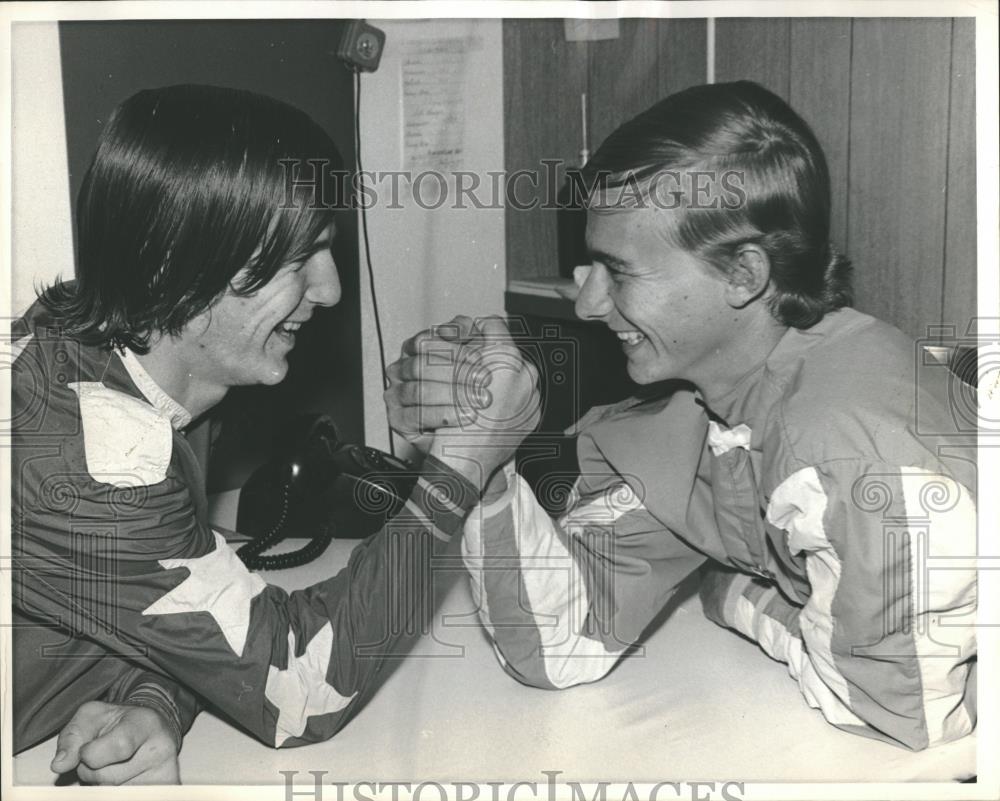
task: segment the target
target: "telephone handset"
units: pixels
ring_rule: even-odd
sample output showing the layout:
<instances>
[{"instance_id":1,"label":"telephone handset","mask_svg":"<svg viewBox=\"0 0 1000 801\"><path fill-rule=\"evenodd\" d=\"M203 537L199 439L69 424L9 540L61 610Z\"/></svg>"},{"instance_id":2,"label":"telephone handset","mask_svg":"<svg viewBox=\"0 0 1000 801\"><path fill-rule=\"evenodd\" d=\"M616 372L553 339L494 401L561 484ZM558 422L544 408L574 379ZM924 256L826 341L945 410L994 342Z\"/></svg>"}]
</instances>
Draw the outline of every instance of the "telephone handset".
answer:
<instances>
[{"instance_id":1,"label":"telephone handset","mask_svg":"<svg viewBox=\"0 0 1000 801\"><path fill-rule=\"evenodd\" d=\"M375 533L401 509L417 480L417 470L408 462L372 448L340 442L333 422L326 416L306 416L295 421L287 446L277 458L258 469L241 490L237 518L237 530L254 538L238 550L239 557L250 569L281 569L305 564L323 553L333 538L363 538ZM262 553L288 537L308 538L310 542L296 552L268 556Z\"/></svg>"}]
</instances>

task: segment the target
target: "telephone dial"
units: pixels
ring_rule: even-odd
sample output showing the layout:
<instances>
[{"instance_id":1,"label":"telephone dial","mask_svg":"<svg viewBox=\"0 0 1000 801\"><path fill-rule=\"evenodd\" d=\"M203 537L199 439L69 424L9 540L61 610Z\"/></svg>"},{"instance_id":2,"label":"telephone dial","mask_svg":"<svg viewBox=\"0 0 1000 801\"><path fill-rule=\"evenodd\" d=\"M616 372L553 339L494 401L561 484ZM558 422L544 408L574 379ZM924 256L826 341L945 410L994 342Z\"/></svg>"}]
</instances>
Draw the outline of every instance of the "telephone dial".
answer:
<instances>
[{"instance_id":1,"label":"telephone dial","mask_svg":"<svg viewBox=\"0 0 1000 801\"><path fill-rule=\"evenodd\" d=\"M333 538L362 538L374 534L401 509L417 480L417 471L411 463L373 448L340 442L334 423L326 416L308 416L294 420L287 444L277 458L256 470L241 490L237 515L237 530L253 538L236 552L250 569L277 569L298 566L321 556ZM309 542L297 551L270 556L263 553L288 537L308 538Z\"/></svg>"}]
</instances>

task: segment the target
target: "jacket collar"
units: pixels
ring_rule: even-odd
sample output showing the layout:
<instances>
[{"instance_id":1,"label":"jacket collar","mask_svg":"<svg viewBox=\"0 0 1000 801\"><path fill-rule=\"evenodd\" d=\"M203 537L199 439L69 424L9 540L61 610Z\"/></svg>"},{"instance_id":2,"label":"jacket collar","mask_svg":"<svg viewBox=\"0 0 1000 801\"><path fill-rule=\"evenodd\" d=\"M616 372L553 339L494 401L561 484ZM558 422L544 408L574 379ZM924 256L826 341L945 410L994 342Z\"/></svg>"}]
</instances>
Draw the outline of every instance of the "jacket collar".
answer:
<instances>
[{"instance_id":1,"label":"jacket collar","mask_svg":"<svg viewBox=\"0 0 1000 801\"><path fill-rule=\"evenodd\" d=\"M168 418L176 431L182 429L191 423L192 416L184 407L172 398L162 389L142 366L135 354L127 348L120 355L123 364L133 382L143 395L157 410Z\"/></svg>"}]
</instances>

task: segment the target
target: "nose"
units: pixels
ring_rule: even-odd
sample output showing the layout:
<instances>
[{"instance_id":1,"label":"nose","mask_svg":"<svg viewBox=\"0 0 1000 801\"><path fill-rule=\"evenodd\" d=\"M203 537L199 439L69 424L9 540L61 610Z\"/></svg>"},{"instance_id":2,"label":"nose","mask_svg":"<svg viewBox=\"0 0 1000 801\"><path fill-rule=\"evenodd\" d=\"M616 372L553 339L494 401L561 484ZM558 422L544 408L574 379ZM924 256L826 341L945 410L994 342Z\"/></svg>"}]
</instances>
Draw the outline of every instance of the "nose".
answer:
<instances>
[{"instance_id":1,"label":"nose","mask_svg":"<svg viewBox=\"0 0 1000 801\"><path fill-rule=\"evenodd\" d=\"M575 314L581 319L600 319L606 317L614 307L609 291L609 277L606 269L599 265L578 266L574 270L574 280L580 290L575 303Z\"/></svg>"},{"instance_id":2,"label":"nose","mask_svg":"<svg viewBox=\"0 0 1000 801\"><path fill-rule=\"evenodd\" d=\"M341 286L335 261L330 250L325 250L311 257L306 265L308 286L305 295L306 299L316 305L329 307L337 304L341 298Z\"/></svg>"}]
</instances>

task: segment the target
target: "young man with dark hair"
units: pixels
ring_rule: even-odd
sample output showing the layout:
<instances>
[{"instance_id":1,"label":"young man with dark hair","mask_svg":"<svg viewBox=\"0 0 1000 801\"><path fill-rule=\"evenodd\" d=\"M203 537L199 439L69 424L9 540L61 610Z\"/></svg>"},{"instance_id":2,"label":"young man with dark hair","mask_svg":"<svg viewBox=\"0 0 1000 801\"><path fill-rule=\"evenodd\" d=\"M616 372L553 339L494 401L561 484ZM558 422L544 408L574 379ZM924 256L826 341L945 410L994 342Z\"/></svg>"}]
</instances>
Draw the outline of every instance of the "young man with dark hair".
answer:
<instances>
[{"instance_id":1,"label":"young man with dark hair","mask_svg":"<svg viewBox=\"0 0 1000 801\"><path fill-rule=\"evenodd\" d=\"M586 167L585 182L591 184L586 238L592 264L577 268L577 316L607 325L620 339L632 380L651 387L647 396L591 411L575 426L580 475L560 519L550 519L510 461L487 463L484 502L467 520L462 546L482 618L507 672L526 684L556 689L599 679L625 654L687 576L702 569L702 601L709 617L757 642L771 657L785 662L808 703L838 727L917 750L964 736L975 727L975 572L967 568L932 570L927 561L976 553L975 438L961 435L947 405L947 378L935 369L922 376L913 341L891 327L849 308L848 264L829 244L830 188L824 154L806 123L780 99L752 82L698 86L669 97L613 132ZM390 420L409 435L434 430L434 448L462 444L461 427L433 428L440 407L475 394L475 375L446 368L440 355L451 348L456 363L474 363L480 342L472 320L458 319L458 334L425 333L405 345L402 359L390 368Z\"/></svg>"},{"instance_id":2,"label":"young man with dark hair","mask_svg":"<svg viewBox=\"0 0 1000 801\"><path fill-rule=\"evenodd\" d=\"M456 532L479 495L443 452L425 462L413 493L394 522L356 548L343 572L290 595L249 572L226 541L208 526L202 474L182 431L237 386L281 382L298 330L318 308L337 304L341 287L330 248L336 229L323 182L334 179L341 159L329 137L305 114L283 103L247 92L203 86L177 86L140 92L122 104L108 122L79 195L77 280L52 286L13 327L13 501L14 741L19 752L65 727L53 768L99 783L177 781L176 751L200 699L265 743L281 748L329 738L365 705L405 633L424 627L388 617L391 606L418 620L430 613L430 559ZM505 403L532 403L534 384L500 377L491 408L501 420Z\"/></svg>"}]
</instances>

